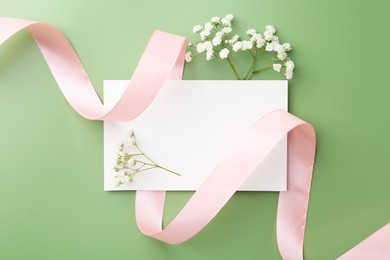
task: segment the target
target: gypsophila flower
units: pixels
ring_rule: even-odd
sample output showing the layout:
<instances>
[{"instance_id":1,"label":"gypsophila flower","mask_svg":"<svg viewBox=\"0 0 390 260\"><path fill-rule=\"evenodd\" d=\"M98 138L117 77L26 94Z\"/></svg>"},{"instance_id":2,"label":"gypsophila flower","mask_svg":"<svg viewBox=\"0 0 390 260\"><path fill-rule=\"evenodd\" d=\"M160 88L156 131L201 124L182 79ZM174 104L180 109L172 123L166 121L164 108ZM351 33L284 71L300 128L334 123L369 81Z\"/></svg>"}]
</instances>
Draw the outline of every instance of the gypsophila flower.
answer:
<instances>
[{"instance_id":1,"label":"gypsophila flower","mask_svg":"<svg viewBox=\"0 0 390 260\"><path fill-rule=\"evenodd\" d=\"M253 43L250 41L242 41L242 46L243 44L242 49L243 51L252 49L253 47Z\"/></svg>"},{"instance_id":2,"label":"gypsophila flower","mask_svg":"<svg viewBox=\"0 0 390 260\"><path fill-rule=\"evenodd\" d=\"M235 17L231 14L226 15L222 20L221 18L221 21L222 25L227 26L231 26L231 23L234 18Z\"/></svg>"},{"instance_id":3,"label":"gypsophila flower","mask_svg":"<svg viewBox=\"0 0 390 260\"><path fill-rule=\"evenodd\" d=\"M204 30L200 32L201 41L202 39L203 41L208 39L209 36L211 32L207 30Z\"/></svg>"},{"instance_id":4,"label":"gypsophila flower","mask_svg":"<svg viewBox=\"0 0 390 260\"><path fill-rule=\"evenodd\" d=\"M227 43L231 45L232 45L238 41L240 37L238 36L240 35L235 34L237 35L235 35L229 40L225 40L225 43Z\"/></svg>"},{"instance_id":5,"label":"gypsophila flower","mask_svg":"<svg viewBox=\"0 0 390 260\"><path fill-rule=\"evenodd\" d=\"M243 45L244 44L240 41L239 41L235 43L234 43L232 48L234 52L236 52L242 49Z\"/></svg>"},{"instance_id":6,"label":"gypsophila flower","mask_svg":"<svg viewBox=\"0 0 390 260\"><path fill-rule=\"evenodd\" d=\"M291 51L292 48L291 47L290 43L285 43L282 45L286 52L287 51Z\"/></svg>"},{"instance_id":7,"label":"gypsophila flower","mask_svg":"<svg viewBox=\"0 0 390 260\"><path fill-rule=\"evenodd\" d=\"M213 51L213 46L211 41L207 41L203 43L203 46L207 52Z\"/></svg>"},{"instance_id":8,"label":"gypsophila flower","mask_svg":"<svg viewBox=\"0 0 390 260\"><path fill-rule=\"evenodd\" d=\"M225 27L222 29L222 33L226 34L230 34L228 33L232 32L232 28L230 27Z\"/></svg>"},{"instance_id":9,"label":"gypsophila flower","mask_svg":"<svg viewBox=\"0 0 390 260\"><path fill-rule=\"evenodd\" d=\"M187 62L191 62L193 58L192 52L188 51L187 53L186 51L185 58L186 63Z\"/></svg>"},{"instance_id":10,"label":"gypsophila flower","mask_svg":"<svg viewBox=\"0 0 390 260\"><path fill-rule=\"evenodd\" d=\"M256 34L256 30L254 29L248 29L246 32L247 35L251 35L252 36Z\"/></svg>"},{"instance_id":11,"label":"gypsophila flower","mask_svg":"<svg viewBox=\"0 0 390 260\"><path fill-rule=\"evenodd\" d=\"M213 28L213 24L210 22L206 23L204 26L204 30L207 31L211 31Z\"/></svg>"},{"instance_id":12,"label":"gypsophila flower","mask_svg":"<svg viewBox=\"0 0 390 260\"><path fill-rule=\"evenodd\" d=\"M193 33L199 33L203 30L203 26L201 25L197 25L193 27Z\"/></svg>"},{"instance_id":13,"label":"gypsophila flower","mask_svg":"<svg viewBox=\"0 0 390 260\"><path fill-rule=\"evenodd\" d=\"M277 54L277 58L281 61L283 61L287 58L287 54L284 52L279 53Z\"/></svg>"},{"instance_id":14,"label":"gypsophila flower","mask_svg":"<svg viewBox=\"0 0 390 260\"><path fill-rule=\"evenodd\" d=\"M217 46L221 44L223 35L225 35L221 32L217 32L215 36L212 41L212 45Z\"/></svg>"},{"instance_id":15,"label":"gypsophila flower","mask_svg":"<svg viewBox=\"0 0 390 260\"><path fill-rule=\"evenodd\" d=\"M125 135L125 139L120 141L118 145L118 151L116 157L114 161L114 165L113 169L116 174L114 184L116 188L124 184L133 182L136 175L141 172L159 168L160 169L174 174L180 176L180 174L163 167L157 164L144 153L137 144L134 132L132 130L128 130ZM129 142L132 142L132 146L126 146L124 145Z\"/></svg>"},{"instance_id":16,"label":"gypsophila flower","mask_svg":"<svg viewBox=\"0 0 390 260\"><path fill-rule=\"evenodd\" d=\"M191 51L188 51L185 58L186 62L190 62L196 57L200 56L204 53L207 61L214 60L226 60L229 64L237 79L250 79L255 74L267 69L272 69L285 75L287 80L293 77L294 64L288 54L292 49L290 43L282 43L276 35L276 28L271 25L266 25L263 33L258 32L255 28L248 29L243 38L236 34L232 37L229 36L233 31L232 25L234 17L231 13L222 18L215 16L203 25L198 25L193 28L193 31L199 34L200 41L187 45L199 54L194 56ZM252 66L248 66L249 70L243 77L239 75L239 71L237 70L235 61L242 52L250 54L248 55L241 55L241 57L251 57ZM263 56L270 61L261 67L256 68L257 61L264 52L268 52L268 54ZM283 64L279 64L274 61L284 62Z\"/></svg>"},{"instance_id":17,"label":"gypsophila flower","mask_svg":"<svg viewBox=\"0 0 390 260\"><path fill-rule=\"evenodd\" d=\"M266 41L262 38L261 38L257 40L256 41L256 48L260 49L261 48L265 45Z\"/></svg>"},{"instance_id":18,"label":"gypsophila flower","mask_svg":"<svg viewBox=\"0 0 390 260\"><path fill-rule=\"evenodd\" d=\"M293 75L293 71L295 67L295 65L292 60L289 60L285 62L286 71L285 73L286 79L291 79Z\"/></svg>"},{"instance_id":19,"label":"gypsophila flower","mask_svg":"<svg viewBox=\"0 0 390 260\"><path fill-rule=\"evenodd\" d=\"M230 51L228 50L230 49L225 48L221 50L219 54L220 58L223 59L227 58Z\"/></svg>"},{"instance_id":20,"label":"gypsophila flower","mask_svg":"<svg viewBox=\"0 0 390 260\"><path fill-rule=\"evenodd\" d=\"M206 60L210 61L211 60L214 58L214 53L211 49L211 51L207 51L206 56Z\"/></svg>"},{"instance_id":21,"label":"gypsophila flower","mask_svg":"<svg viewBox=\"0 0 390 260\"><path fill-rule=\"evenodd\" d=\"M282 67L282 65L280 64L273 64L273 68L275 71L280 72Z\"/></svg>"},{"instance_id":22,"label":"gypsophila flower","mask_svg":"<svg viewBox=\"0 0 390 260\"><path fill-rule=\"evenodd\" d=\"M211 20L212 23L216 25L220 24L221 22L221 21L220 17L212 17Z\"/></svg>"},{"instance_id":23,"label":"gypsophila flower","mask_svg":"<svg viewBox=\"0 0 390 260\"><path fill-rule=\"evenodd\" d=\"M197 44L196 49L198 53L203 53L205 51L205 47L203 42L201 42Z\"/></svg>"}]
</instances>

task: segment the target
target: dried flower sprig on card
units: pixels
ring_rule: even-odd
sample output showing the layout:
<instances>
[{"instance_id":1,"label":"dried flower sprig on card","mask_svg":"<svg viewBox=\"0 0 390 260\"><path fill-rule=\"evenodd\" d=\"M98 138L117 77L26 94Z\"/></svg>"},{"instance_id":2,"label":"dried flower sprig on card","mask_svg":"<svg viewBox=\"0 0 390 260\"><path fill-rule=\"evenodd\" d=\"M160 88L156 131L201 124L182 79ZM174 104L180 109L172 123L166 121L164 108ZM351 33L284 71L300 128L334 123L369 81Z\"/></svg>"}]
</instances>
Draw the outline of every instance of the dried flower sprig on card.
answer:
<instances>
[{"instance_id":1,"label":"dried flower sprig on card","mask_svg":"<svg viewBox=\"0 0 390 260\"><path fill-rule=\"evenodd\" d=\"M231 35L233 30L231 26L234 18L233 14L228 14L223 18L217 17L213 17L210 21L203 25L197 25L193 28L193 32L199 35L201 41L193 42L189 42L188 46L189 50L185 56L186 62L190 62L196 57L204 53L206 54L206 60L220 60L227 61L238 80L247 80L251 79L253 75L262 71L273 68L276 71L284 74L287 80L293 78L293 71L295 67L294 63L287 54L292 50L290 43L281 44L278 37L275 35L276 31L275 27L271 25L266 26L263 34L259 33L254 29L247 29L245 40L237 34ZM240 76L236 67L235 59L239 54L245 52L249 53L251 60L248 70L244 75ZM266 65L259 67L255 66L257 62L263 54L269 52L273 57Z\"/></svg>"},{"instance_id":2,"label":"dried flower sprig on card","mask_svg":"<svg viewBox=\"0 0 390 260\"><path fill-rule=\"evenodd\" d=\"M137 143L134 131L130 129L127 131L125 139L120 141L118 144L118 150L117 155L115 159L115 163L114 170L117 174L115 177L115 186L118 187L124 184L133 182L135 177L138 173L158 168L176 175L180 176L182 175L178 173L161 166L154 161L141 150Z\"/></svg>"}]
</instances>

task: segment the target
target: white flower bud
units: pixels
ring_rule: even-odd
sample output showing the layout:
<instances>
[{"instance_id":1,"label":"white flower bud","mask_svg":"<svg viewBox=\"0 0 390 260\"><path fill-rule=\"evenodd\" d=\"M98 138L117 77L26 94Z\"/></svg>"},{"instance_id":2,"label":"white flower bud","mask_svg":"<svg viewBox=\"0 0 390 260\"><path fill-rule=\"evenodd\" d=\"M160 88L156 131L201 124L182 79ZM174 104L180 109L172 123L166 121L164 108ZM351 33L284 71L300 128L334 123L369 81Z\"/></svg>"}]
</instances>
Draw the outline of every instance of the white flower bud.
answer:
<instances>
[{"instance_id":1,"label":"white flower bud","mask_svg":"<svg viewBox=\"0 0 390 260\"><path fill-rule=\"evenodd\" d=\"M281 52L277 54L277 58L282 61L286 59L287 58L287 54L285 52Z\"/></svg>"},{"instance_id":2,"label":"white flower bud","mask_svg":"<svg viewBox=\"0 0 390 260\"><path fill-rule=\"evenodd\" d=\"M213 50L213 46L211 41L206 41L206 43L205 41L203 45L205 49L207 52L208 52Z\"/></svg>"},{"instance_id":3,"label":"white flower bud","mask_svg":"<svg viewBox=\"0 0 390 260\"><path fill-rule=\"evenodd\" d=\"M187 53L186 51L185 58L186 63L187 62L191 62L193 58L193 56L191 52L189 50Z\"/></svg>"},{"instance_id":4,"label":"white flower bud","mask_svg":"<svg viewBox=\"0 0 390 260\"><path fill-rule=\"evenodd\" d=\"M221 31L225 34L227 34L231 32L232 32L232 28L230 27L224 27Z\"/></svg>"},{"instance_id":5,"label":"white flower bud","mask_svg":"<svg viewBox=\"0 0 390 260\"><path fill-rule=\"evenodd\" d=\"M287 51L291 51L292 49L291 45L289 44L291 43L284 43L283 46L286 52Z\"/></svg>"},{"instance_id":6,"label":"white flower bud","mask_svg":"<svg viewBox=\"0 0 390 260\"><path fill-rule=\"evenodd\" d=\"M234 43L232 47L233 51L236 52L242 49L243 45L243 43L239 41L235 43Z\"/></svg>"},{"instance_id":7,"label":"white flower bud","mask_svg":"<svg viewBox=\"0 0 390 260\"><path fill-rule=\"evenodd\" d=\"M227 58L230 51L226 48L225 48L221 50L219 54L220 58L223 59Z\"/></svg>"},{"instance_id":8,"label":"white flower bud","mask_svg":"<svg viewBox=\"0 0 390 260\"><path fill-rule=\"evenodd\" d=\"M199 43L198 42L196 49L198 53L203 53L205 51L205 47L203 42Z\"/></svg>"},{"instance_id":9,"label":"white flower bud","mask_svg":"<svg viewBox=\"0 0 390 260\"><path fill-rule=\"evenodd\" d=\"M193 33L199 33L203 30L203 26L201 25L197 25L193 27Z\"/></svg>"},{"instance_id":10,"label":"white flower bud","mask_svg":"<svg viewBox=\"0 0 390 260\"><path fill-rule=\"evenodd\" d=\"M242 47L243 52L245 50L249 50L253 48L253 43L250 41L242 41L243 46Z\"/></svg>"},{"instance_id":11,"label":"white flower bud","mask_svg":"<svg viewBox=\"0 0 390 260\"><path fill-rule=\"evenodd\" d=\"M235 17L231 14L227 14L225 17L225 19L231 22L234 18Z\"/></svg>"},{"instance_id":12,"label":"white flower bud","mask_svg":"<svg viewBox=\"0 0 390 260\"><path fill-rule=\"evenodd\" d=\"M248 29L246 32L247 35L249 35L253 36L257 33L255 29Z\"/></svg>"},{"instance_id":13,"label":"white flower bud","mask_svg":"<svg viewBox=\"0 0 390 260\"><path fill-rule=\"evenodd\" d=\"M210 61L211 60L212 60L214 56L214 52L211 50L212 51L207 51L206 56L206 60Z\"/></svg>"},{"instance_id":14,"label":"white flower bud","mask_svg":"<svg viewBox=\"0 0 390 260\"><path fill-rule=\"evenodd\" d=\"M221 20L220 17L212 17L211 20L212 23L215 24L220 24Z\"/></svg>"},{"instance_id":15,"label":"white flower bud","mask_svg":"<svg viewBox=\"0 0 390 260\"><path fill-rule=\"evenodd\" d=\"M209 37L210 33L210 31L205 30L201 32L200 31L200 36L202 41L208 40L206 39Z\"/></svg>"},{"instance_id":16,"label":"white flower bud","mask_svg":"<svg viewBox=\"0 0 390 260\"><path fill-rule=\"evenodd\" d=\"M273 68L275 71L280 72L282 67L282 65L280 64L273 64Z\"/></svg>"}]
</instances>

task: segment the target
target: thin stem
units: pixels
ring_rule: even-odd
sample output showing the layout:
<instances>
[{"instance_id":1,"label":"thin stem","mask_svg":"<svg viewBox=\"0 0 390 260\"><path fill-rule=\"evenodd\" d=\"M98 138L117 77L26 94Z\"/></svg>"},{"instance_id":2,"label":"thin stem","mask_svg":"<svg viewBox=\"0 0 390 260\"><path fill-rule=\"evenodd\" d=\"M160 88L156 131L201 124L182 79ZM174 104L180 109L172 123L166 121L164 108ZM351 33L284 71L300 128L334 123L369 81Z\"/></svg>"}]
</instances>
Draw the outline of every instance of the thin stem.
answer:
<instances>
[{"instance_id":1,"label":"thin stem","mask_svg":"<svg viewBox=\"0 0 390 260\"><path fill-rule=\"evenodd\" d=\"M235 67L234 66L230 58L228 56L227 59L229 63L230 66L234 72L235 76L236 76L237 80L240 80L240 78Z\"/></svg>"},{"instance_id":2,"label":"thin stem","mask_svg":"<svg viewBox=\"0 0 390 260\"><path fill-rule=\"evenodd\" d=\"M156 166L156 167L169 172L179 176L180 176L182 175L178 173L173 171L161 166L157 165Z\"/></svg>"},{"instance_id":3,"label":"thin stem","mask_svg":"<svg viewBox=\"0 0 390 260\"><path fill-rule=\"evenodd\" d=\"M144 156L150 161L154 164L157 165L156 163L143 152L136 143L134 144L136 147L140 152L140 154L141 152L143 156Z\"/></svg>"},{"instance_id":4,"label":"thin stem","mask_svg":"<svg viewBox=\"0 0 390 260\"><path fill-rule=\"evenodd\" d=\"M261 67L257 69L253 70L253 74L263 71L269 69L273 67L272 65L267 65L262 67Z\"/></svg>"},{"instance_id":5,"label":"thin stem","mask_svg":"<svg viewBox=\"0 0 390 260\"><path fill-rule=\"evenodd\" d=\"M248 71L243 79L248 80L252 77L256 62L257 58L255 54L254 56L251 52L252 60L252 62L250 67Z\"/></svg>"}]
</instances>

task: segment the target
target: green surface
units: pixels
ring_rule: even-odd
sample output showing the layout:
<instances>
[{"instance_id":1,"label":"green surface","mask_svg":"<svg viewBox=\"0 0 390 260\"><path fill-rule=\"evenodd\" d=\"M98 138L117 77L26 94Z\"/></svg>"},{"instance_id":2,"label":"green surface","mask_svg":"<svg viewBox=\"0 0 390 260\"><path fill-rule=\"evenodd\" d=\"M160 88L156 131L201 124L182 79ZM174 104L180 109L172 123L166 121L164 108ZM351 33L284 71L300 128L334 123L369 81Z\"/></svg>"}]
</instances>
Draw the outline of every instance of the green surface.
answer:
<instances>
[{"instance_id":1,"label":"green surface","mask_svg":"<svg viewBox=\"0 0 390 260\"><path fill-rule=\"evenodd\" d=\"M388 12L390 6L385 0L369 1L262 1L256 0L182 1L98 1L0 0L0 15L17 17L49 22L64 32L77 51L98 92L102 94L102 80L107 79L129 79L153 30L158 29L192 37L192 25L204 22L213 16L233 13L237 17L235 28L243 31L251 27L261 29L268 24L276 25L281 40L291 42L294 49L292 56L297 66L295 77L290 83L290 112L313 124L317 132L318 148L308 218L305 246L305 259L334 259L346 251L390 220L389 200L390 196L389 124L389 58L388 44L390 40ZM236 194L223 210L206 228L190 241L178 246L170 246L142 235L137 229L134 218L134 192L103 192L103 131L101 122L87 121L75 113L63 98L30 35L24 31L0 47L0 106L1 110L0 145L0 259L190 259L281 259L276 246L275 225L277 193L243 192ZM234 79L228 67L198 62L188 65L185 74L185 79ZM175 215L191 194L183 192L173 192L168 195L167 221ZM269 71L256 79L282 79L280 75Z\"/></svg>"}]
</instances>

